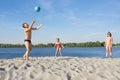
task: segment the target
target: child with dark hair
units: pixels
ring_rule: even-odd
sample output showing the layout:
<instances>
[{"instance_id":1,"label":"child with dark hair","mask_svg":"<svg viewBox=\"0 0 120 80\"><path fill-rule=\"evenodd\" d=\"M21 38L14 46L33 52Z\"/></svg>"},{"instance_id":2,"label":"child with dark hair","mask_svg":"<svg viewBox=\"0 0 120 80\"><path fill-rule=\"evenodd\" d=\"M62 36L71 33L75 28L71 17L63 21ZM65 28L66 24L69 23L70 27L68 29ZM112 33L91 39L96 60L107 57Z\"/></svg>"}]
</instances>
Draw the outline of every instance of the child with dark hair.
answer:
<instances>
[{"instance_id":1,"label":"child with dark hair","mask_svg":"<svg viewBox=\"0 0 120 80\"><path fill-rule=\"evenodd\" d=\"M112 58L112 48L113 40L112 35L109 31L107 34L107 37L105 41L106 53L106 59L108 57L108 53L110 53L110 57Z\"/></svg>"}]
</instances>

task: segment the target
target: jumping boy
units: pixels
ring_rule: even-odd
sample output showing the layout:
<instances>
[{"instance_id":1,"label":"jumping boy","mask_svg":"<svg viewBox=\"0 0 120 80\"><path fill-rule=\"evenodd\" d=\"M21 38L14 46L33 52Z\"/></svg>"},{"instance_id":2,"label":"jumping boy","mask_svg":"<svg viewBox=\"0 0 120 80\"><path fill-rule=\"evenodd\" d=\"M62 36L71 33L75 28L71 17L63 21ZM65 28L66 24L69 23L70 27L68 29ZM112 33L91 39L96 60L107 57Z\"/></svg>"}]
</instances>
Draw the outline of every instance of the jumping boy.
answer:
<instances>
[{"instance_id":1,"label":"jumping boy","mask_svg":"<svg viewBox=\"0 0 120 80\"><path fill-rule=\"evenodd\" d=\"M34 28L32 27L35 22L34 19L31 24L31 25L26 24L28 23L23 23L24 32L25 34L25 38L24 42L25 42L26 51L23 57L24 60L28 60L29 58L30 51L32 50L32 45L31 40L32 34L32 30L39 30L43 25L44 24L40 24L38 27Z\"/></svg>"}]
</instances>

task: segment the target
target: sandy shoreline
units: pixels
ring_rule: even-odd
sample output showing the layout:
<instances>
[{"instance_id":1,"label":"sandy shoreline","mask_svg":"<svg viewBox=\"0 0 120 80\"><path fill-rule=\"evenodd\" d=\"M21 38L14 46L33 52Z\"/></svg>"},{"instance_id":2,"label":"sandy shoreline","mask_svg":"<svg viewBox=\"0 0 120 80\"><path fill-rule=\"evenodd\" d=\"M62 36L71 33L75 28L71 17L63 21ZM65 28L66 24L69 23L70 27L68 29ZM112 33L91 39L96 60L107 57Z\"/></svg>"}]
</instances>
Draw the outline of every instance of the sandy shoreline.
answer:
<instances>
[{"instance_id":1,"label":"sandy shoreline","mask_svg":"<svg viewBox=\"0 0 120 80\"><path fill-rule=\"evenodd\" d=\"M50 57L31 57L29 61L25 61L21 59L23 58L9 59L8 60L2 59L0 61L0 80L120 80L120 59L118 58L109 59L99 58L86 58L68 57L56 57L58 58Z\"/></svg>"}]
</instances>

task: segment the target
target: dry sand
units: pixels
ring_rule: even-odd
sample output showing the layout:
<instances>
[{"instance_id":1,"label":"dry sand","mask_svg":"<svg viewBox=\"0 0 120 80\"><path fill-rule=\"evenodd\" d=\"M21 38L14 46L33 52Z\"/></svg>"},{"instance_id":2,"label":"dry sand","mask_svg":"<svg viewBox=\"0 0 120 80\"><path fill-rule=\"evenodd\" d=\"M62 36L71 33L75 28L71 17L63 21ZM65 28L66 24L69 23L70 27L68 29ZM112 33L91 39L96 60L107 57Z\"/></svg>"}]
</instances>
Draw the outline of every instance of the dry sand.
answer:
<instances>
[{"instance_id":1,"label":"dry sand","mask_svg":"<svg viewBox=\"0 0 120 80\"><path fill-rule=\"evenodd\" d=\"M23 58L10 59L4 60L6 59L1 59L0 62L0 80L120 80L120 59L118 58L109 59L103 58L87 58L69 57L56 57L58 58L50 57L31 57L29 61L25 61L21 59Z\"/></svg>"}]
</instances>

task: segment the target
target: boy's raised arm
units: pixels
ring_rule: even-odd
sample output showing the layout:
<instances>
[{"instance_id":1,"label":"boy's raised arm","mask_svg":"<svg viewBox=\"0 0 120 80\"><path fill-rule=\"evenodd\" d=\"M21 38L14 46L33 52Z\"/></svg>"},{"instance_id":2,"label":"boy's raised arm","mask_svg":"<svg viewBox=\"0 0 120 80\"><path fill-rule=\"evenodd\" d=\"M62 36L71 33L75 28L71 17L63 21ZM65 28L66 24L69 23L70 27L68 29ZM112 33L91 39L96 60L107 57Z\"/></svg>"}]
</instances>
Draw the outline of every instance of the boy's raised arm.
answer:
<instances>
[{"instance_id":1,"label":"boy's raised arm","mask_svg":"<svg viewBox=\"0 0 120 80\"><path fill-rule=\"evenodd\" d=\"M33 30L38 30L45 24L40 24L38 27L34 28L31 29Z\"/></svg>"},{"instance_id":2,"label":"boy's raised arm","mask_svg":"<svg viewBox=\"0 0 120 80\"><path fill-rule=\"evenodd\" d=\"M25 30L27 31L32 30L32 27L35 22L34 19L28 29Z\"/></svg>"}]
</instances>

